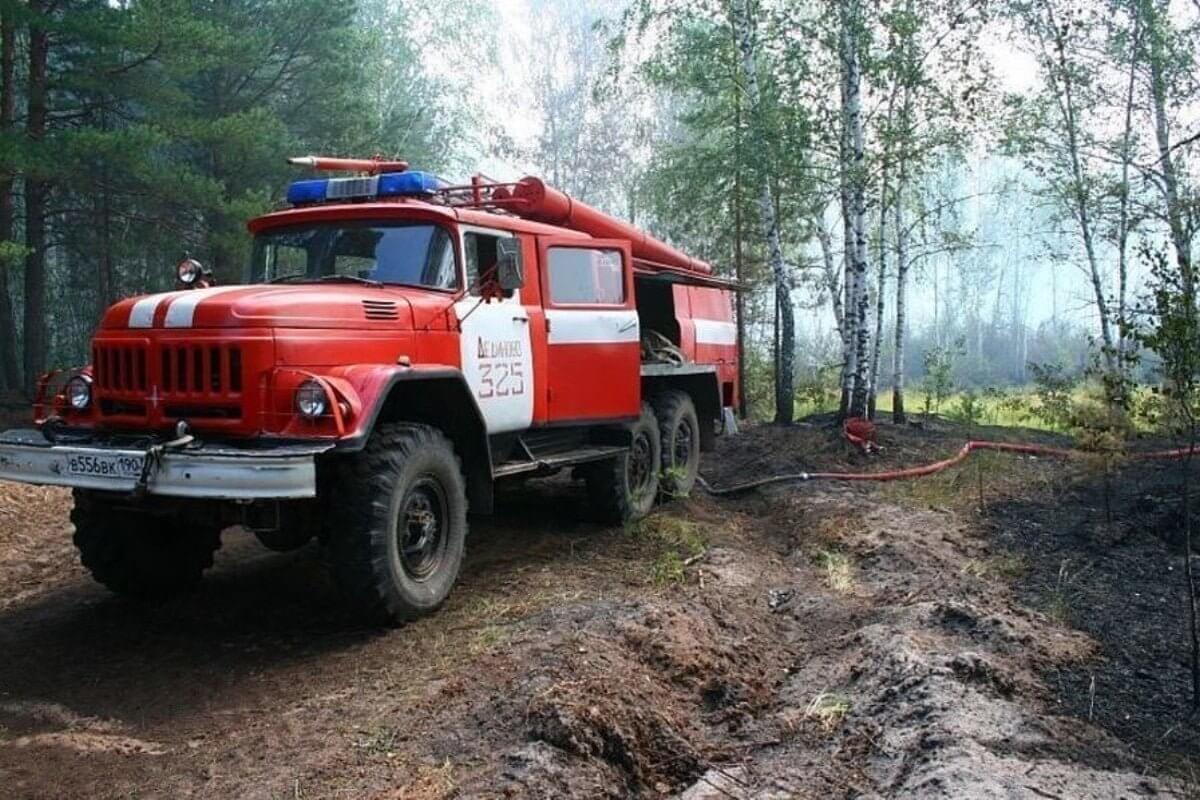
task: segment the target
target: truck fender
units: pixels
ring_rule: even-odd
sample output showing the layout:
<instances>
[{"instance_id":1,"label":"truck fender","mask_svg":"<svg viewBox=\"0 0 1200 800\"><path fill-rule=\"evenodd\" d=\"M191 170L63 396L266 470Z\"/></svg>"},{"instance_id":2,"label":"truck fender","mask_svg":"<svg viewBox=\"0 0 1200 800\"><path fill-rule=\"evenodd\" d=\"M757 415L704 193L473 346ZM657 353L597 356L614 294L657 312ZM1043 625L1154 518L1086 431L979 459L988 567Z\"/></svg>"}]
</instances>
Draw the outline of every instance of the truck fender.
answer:
<instances>
[{"instance_id":1,"label":"truck fender","mask_svg":"<svg viewBox=\"0 0 1200 800\"><path fill-rule=\"evenodd\" d=\"M461 461L467 485L468 502L472 513L491 513L493 507L492 464L490 446L483 417L463 374L456 367L441 365L419 366L361 365L331 371L331 375L346 380L361 398L362 412L353 424L353 433L338 441L337 452L355 452L362 449L377 425L395 422L415 422L435 426L450 438Z\"/></svg>"},{"instance_id":2,"label":"truck fender","mask_svg":"<svg viewBox=\"0 0 1200 800\"><path fill-rule=\"evenodd\" d=\"M716 429L722 418L722 407L719 381L715 367L704 365L685 365L681 367L670 366L644 365L642 377L642 397L648 399L654 394L670 389L683 391L691 397L700 420L701 450L707 452L715 446ZM704 424L707 420L712 424Z\"/></svg>"}]
</instances>

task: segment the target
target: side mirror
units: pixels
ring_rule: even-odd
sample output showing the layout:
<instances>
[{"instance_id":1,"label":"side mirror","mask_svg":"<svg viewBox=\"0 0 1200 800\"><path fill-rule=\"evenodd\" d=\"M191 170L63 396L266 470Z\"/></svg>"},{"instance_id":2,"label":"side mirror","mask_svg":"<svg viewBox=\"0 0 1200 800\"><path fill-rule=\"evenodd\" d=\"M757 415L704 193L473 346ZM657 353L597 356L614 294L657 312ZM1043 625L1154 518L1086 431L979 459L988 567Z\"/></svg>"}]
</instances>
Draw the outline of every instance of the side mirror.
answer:
<instances>
[{"instance_id":1,"label":"side mirror","mask_svg":"<svg viewBox=\"0 0 1200 800\"><path fill-rule=\"evenodd\" d=\"M524 282L523 265L519 240L513 237L506 237L497 239L497 253L496 278L501 290L507 293L523 287Z\"/></svg>"}]
</instances>

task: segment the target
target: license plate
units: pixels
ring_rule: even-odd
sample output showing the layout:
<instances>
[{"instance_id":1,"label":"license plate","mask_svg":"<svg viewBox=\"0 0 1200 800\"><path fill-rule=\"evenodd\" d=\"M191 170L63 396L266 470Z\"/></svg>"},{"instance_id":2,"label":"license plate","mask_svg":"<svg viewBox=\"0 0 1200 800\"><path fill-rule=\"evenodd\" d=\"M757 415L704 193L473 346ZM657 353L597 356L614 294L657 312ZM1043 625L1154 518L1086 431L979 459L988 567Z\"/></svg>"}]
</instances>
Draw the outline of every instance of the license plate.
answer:
<instances>
[{"instance_id":1,"label":"license plate","mask_svg":"<svg viewBox=\"0 0 1200 800\"><path fill-rule=\"evenodd\" d=\"M140 456L97 454L75 454L67 457L67 473L74 476L95 477L119 479L139 478L143 469L144 457Z\"/></svg>"}]
</instances>

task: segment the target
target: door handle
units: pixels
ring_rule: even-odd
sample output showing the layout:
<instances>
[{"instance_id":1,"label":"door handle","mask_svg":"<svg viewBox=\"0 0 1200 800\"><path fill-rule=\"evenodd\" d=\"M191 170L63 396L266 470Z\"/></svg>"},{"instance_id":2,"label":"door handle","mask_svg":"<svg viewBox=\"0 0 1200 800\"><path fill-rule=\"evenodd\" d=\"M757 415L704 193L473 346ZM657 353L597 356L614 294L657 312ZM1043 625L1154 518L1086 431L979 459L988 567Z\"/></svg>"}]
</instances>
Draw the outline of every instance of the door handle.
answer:
<instances>
[{"instance_id":1,"label":"door handle","mask_svg":"<svg viewBox=\"0 0 1200 800\"><path fill-rule=\"evenodd\" d=\"M528 323L530 318L526 317L513 316L512 321L524 323Z\"/></svg>"}]
</instances>

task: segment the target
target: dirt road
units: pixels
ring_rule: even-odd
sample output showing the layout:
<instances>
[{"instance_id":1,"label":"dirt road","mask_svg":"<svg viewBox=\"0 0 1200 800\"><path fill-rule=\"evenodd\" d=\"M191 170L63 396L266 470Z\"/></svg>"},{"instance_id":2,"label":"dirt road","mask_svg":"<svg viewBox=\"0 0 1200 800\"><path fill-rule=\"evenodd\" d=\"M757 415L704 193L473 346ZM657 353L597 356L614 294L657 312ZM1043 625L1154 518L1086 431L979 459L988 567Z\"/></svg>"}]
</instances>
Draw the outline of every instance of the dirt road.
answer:
<instances>
[{"instance_id":1,"label":"dirt road","mask_svg":"<svg viewBox=\"0 0 1200 800\"><path fill-rule=\"evenodd\" d=\"M1077 631L1069 614L1048 613L1020 530L1031 517L1014 509L997 459L989 464L987 514L975 508L975 467L917 487L784 487L718 503L701 496L674 503L627 532L579 520L582 492L566 482L533 482L504 496L498 517L474 521L464 578L442 614L398 630L363 630L342 614L314 547L285 555L268 553L243 534L230 532L214 569L198 593L152 610L121 603L93 585L73 561L65 492L0 485L0 797L89 797L401 798L486 797L1060 797L1188 796L1190 760L1147 753L1136 730L1122 740L1086 719L1086 705L1069 702L1061 676L1083 674L1112 648L1103 631ZM715 482L768 472L856 463L859 457L823 428L757 429L724 444L704 464ZM885 461L900 462L948 450L955 433L884 431ZM1036 497L1064 497L1057 466L1029 461Z\"/></svg>"}]
</instances>

